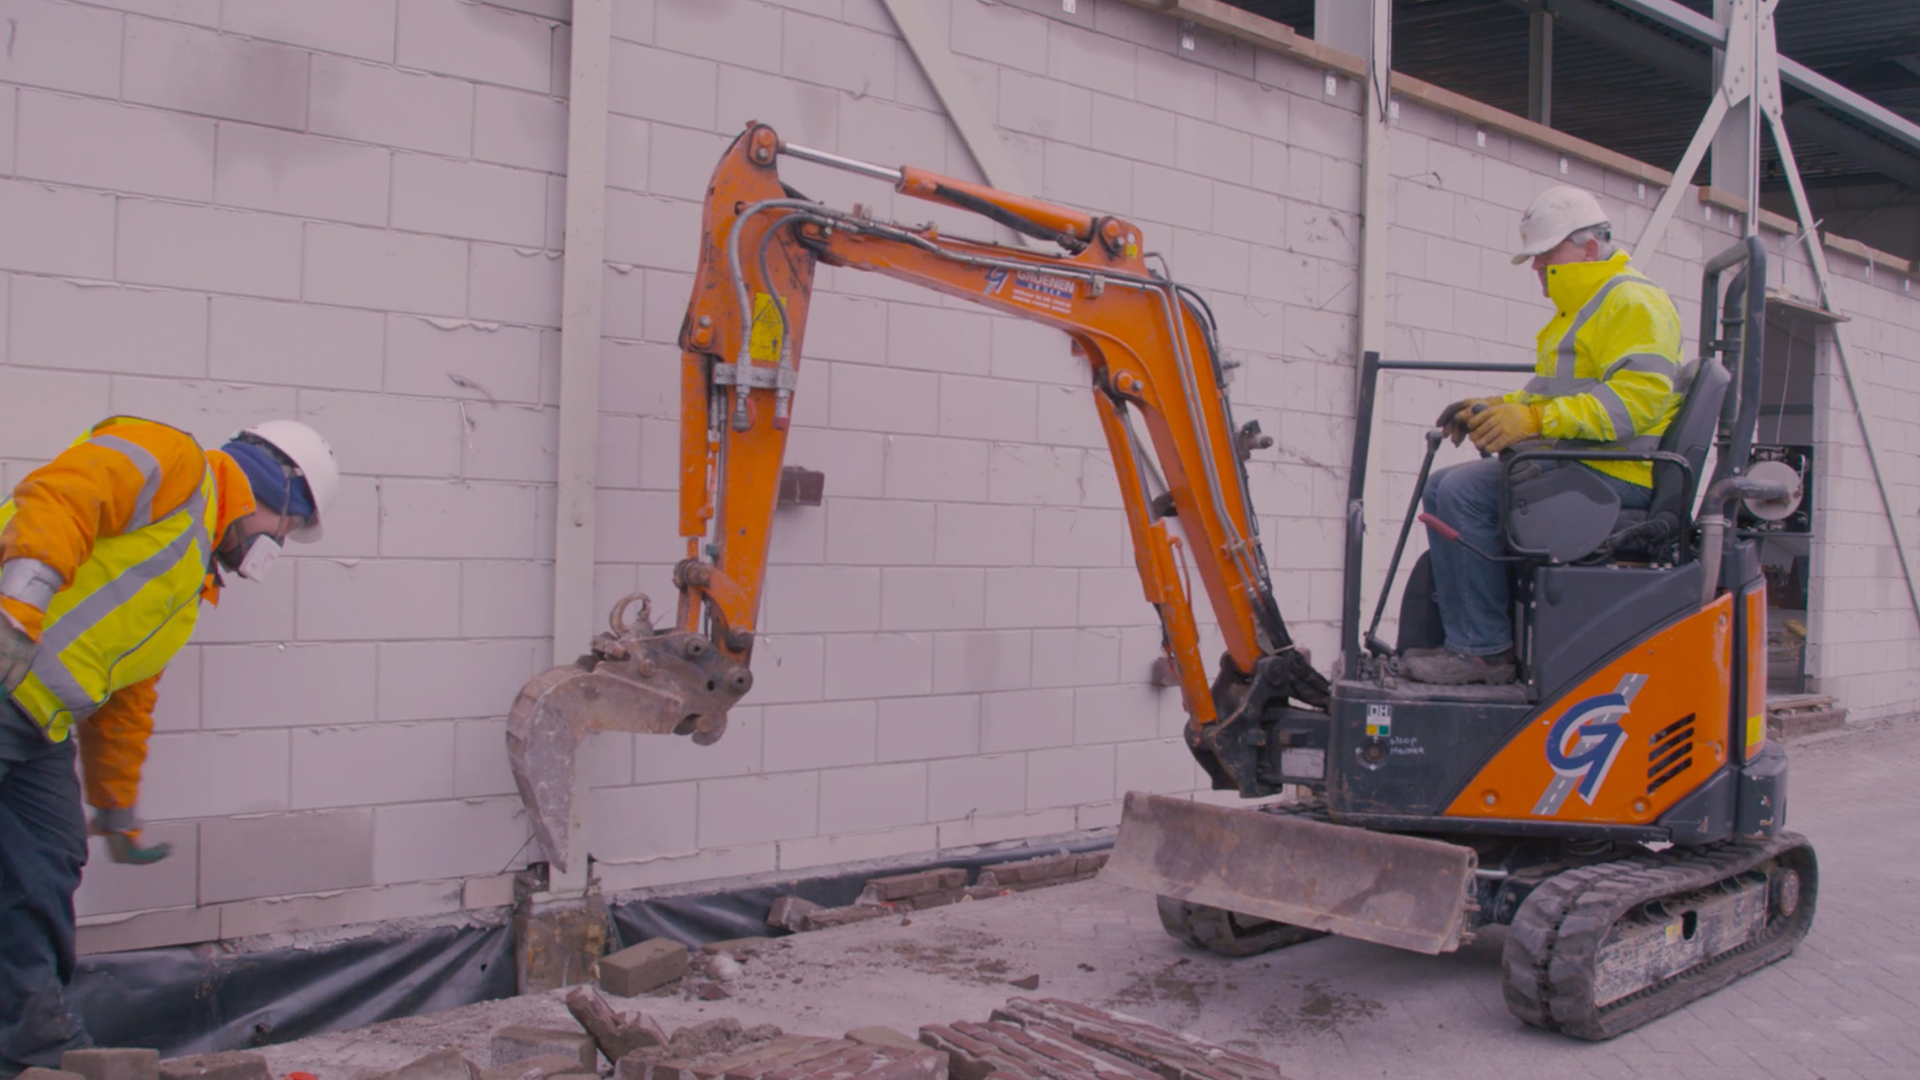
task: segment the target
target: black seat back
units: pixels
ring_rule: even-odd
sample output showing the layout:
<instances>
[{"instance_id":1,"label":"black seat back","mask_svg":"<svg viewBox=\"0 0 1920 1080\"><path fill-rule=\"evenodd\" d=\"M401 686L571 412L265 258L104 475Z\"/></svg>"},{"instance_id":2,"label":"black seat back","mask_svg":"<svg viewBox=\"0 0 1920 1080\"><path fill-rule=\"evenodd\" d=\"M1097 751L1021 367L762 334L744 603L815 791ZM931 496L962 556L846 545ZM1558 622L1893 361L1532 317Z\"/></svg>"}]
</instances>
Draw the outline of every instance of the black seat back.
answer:
<instances>
[{"instance_id":1,"label":"black seat back","mask_svg":"<svg viewBox=\"0 0 1920 1080\"><path fill-rule=\"evenodd\" d=\"M1681 406L1661 439L1658 449L1686 457L1697 483L1701 479L1707 453L1715 442L1723 401L1732 376L1719 361L1709 358L1689 363L1686 369L1696 369L1689 380L1685 369L1676 388L1683 395ZM1678 535L1691 516L1689 484L1681 469L1657 461L1653 465L1653 493L1645 519L1667 523L1671 535Z\"/></svg>"}]
</instances>

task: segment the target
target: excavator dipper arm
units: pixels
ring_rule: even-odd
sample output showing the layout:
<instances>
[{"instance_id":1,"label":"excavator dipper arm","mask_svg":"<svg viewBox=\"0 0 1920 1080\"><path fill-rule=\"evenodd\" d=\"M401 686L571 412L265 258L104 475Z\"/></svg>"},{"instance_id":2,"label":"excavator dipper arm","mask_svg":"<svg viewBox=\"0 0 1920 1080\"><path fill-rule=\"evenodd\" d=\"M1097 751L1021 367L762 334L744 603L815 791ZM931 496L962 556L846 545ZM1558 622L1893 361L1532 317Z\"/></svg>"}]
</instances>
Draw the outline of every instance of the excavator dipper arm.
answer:
<instances>
[{"instance_id":1,"label":"excavator dipper arm","mask_svg":"<svg viewBox=\"0 0 1920 1080\"><path fill-rule=\"evenodd\" d=\"M529 683L509 720L510 759L542 844L564 868L573 750L593 730L625 730L719 738L727 708L747 691L759 604L816 263L876 272L1064 331L1088 365L1093 399L1118 477L1144 594L1161 618L1164 650L1189 714L1188 743L1217 779L1246 790L1249 779L1209 754L1208 735L1250 703L1290 699L1323 706L1328 686L1294 646L1275 602L1241 463L1259 433L1234 427L1210 317L1199 297L1149 268L1136 226L911 168L890 169L782 143L770 127L754 123L733 143L714 172L706 200L701 256L680 337L682 404L679 528L688 548L673 577L680 596L673 626L657 631L647 621L596 639L594 653ZM776 165L783 154L861 173L893 184L897 192L964 209L1061 248L1061 255L944 236L932 226L907 227L809 201L781 183ZM1211 685L1200 652L1189 566L1196 571L1225 641L1221 672Z\"/></svg>"}]
</instances>

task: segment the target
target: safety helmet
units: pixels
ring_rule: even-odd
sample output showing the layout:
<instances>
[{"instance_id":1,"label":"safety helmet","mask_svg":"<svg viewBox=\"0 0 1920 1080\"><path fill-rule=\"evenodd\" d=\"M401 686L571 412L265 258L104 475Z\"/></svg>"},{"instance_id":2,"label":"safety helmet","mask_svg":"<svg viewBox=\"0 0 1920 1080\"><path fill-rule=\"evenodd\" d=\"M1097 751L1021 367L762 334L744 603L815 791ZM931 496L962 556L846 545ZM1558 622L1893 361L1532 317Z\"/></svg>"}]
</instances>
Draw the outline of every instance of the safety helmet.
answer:
<instances>
[{"instance_id":1,"label":"safety helmet","mask_svg":"<svg viewBox=\"0 0 1920 1080\"><path fill-rule=\"evenodd\" d=\"M1609 218L1593 195L1578 187L1564 185L1554 187L1540 194L1526 210L1520 224L1522 248L1511 260L1517 266L1536 256L1551 250L1573 233L1582 229L1609 224Z\"/></svg>"},{"instance_id":2,"label":"safety helmet","mask_svg":"<svg viewBox=\"0 0 1920 1080\"><path fill-rule=\"evenodd\" d=\"M250 435L267 444L291 461L308 488L315 510L303 524L288 533L288 539L309 543L320 540L323 534L323 518L338 492L340 475L336 459L327 441L316 431L304 423L292 420L268 420L247 428L234 436Z\"/></svg>"}]
</instances>

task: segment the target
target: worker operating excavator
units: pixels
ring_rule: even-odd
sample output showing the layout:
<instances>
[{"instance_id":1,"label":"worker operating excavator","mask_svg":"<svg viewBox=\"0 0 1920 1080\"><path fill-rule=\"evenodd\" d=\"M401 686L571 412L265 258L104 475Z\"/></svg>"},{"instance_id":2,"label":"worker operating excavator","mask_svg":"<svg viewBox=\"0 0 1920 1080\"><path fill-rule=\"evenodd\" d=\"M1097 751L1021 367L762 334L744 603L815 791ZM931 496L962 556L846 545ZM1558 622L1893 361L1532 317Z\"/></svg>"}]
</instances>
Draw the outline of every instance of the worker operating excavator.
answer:
<instances>
[{"instance_id":1,"label":"worker operating excavator","mask_svg":"<svg viewBox=\"0 0 1920 1080\"><path fill-rule=\"evenodd\" d=\"M96 425L50 462L28 474L0 507L0 700L0 943L0 1078L32 1065L56 1067L63 1051L89 1045L83 1025L64 1000L75 963L74 895L87 854L87 833L74 761L77 740L95 832L105 837L114 862L154 863L170 854L167 844L146 845L134 807L161 673L194 631L200 601L217 604L224 572L263 581L286 540L316 541L340 476L326 440L301 422L274 419L242 431L217 451L204 451L189 434L160 423L116 416Z\"/></svg>"},{"instance_id":2,"label":"worker operating excavator","mask_svg":"<svg viewBox=\"0 0 1920 1080\"><path fill-rule=\"evenodd\" d=\"M1515 266L1529 260L1556 312L1537 337L1536 376L1517 393L1451 402L1436 420L1458 446L1465 437L1487 456L1542 440L1558 448L1652 450L1669 426L1679 405L1681 326L1674 305L1663 289L1629 266L1629 256L1611 241L1608 216L1591 193L1561 185L1537 196L1520 222L1522 249L1512 258ZM1445 637L1443 646L1408 651L1403 668L1412 679L1435 684L1508 683L1517 676L1506 564L1489 557L1503 548L1499 499L1501 461L1490 457L1437 471L1423 493L1424 508L1445 527L1428 526L1433 577ZM1645 509L1652 498L1652 465L1643 461L1521 462L1520 468L1589 468L1619 496L1622 509Z\"/></svg>"}]
</instances>

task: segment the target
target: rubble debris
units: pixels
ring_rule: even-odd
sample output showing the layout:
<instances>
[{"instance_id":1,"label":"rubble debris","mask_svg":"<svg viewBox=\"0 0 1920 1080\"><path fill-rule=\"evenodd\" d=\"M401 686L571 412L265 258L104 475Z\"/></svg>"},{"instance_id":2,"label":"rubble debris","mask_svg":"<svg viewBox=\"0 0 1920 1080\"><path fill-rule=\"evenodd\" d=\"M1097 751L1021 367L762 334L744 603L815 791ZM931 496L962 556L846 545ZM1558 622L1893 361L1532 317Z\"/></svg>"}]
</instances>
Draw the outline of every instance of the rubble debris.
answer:
<instances>
[{"instance_id":1,"label":"rubble debris","mask_svg":"<svg viewBox=\"0 0 1920 1080\"><path fill-rule=\"evenodd\" d=\"M721 982L729 982L739 977L743 971L739 961L728 954L720 953L710 957L705 965L707 976Z\"/></svg>"},{"instance_id":2,"label":"rubble debris","mask_svg":"<svg viewBox=\"0 0 1920 1080\"><path fill-rule=\"evenodd\" d=\"M270 1080L265 1057L256 1053L241 1051L226 1051L208 1054L177 1058L160 1062L158 1072L160 1080Z\"/></svg>"},{"instance_id":3,"label":"rubble debris","mask_svg":"<svg viewBox=\"0 0 1920 1080\"><path fill-rule=\"evenodd\" d=\"M887 1042L778 1034L778 1028L758 1028L741 1031L736 1021L722 1020L676 1032L666 1057L657 1048L625 1056L616 1066L615 1080L945 1080L945 1056L892 1031ZM765 1038L754 1038L769 1031L775 1034Z\"/></svg>"},{"instance_id":4,"label":"rubble debris","mask_svg":"<svg viewBox=\"0 0 1920 1080\"><path fill-rule=\"evenodd\" d=\"M989 866L981 871L976 887L1006 889L1017 891L1090 879L1105 865L1109 853L1104 851L1077 855L1065 853Z\"/></svg>"},{"instance_id":5,"label":"rubble debris","mask_svg":"<svg viewBox=\"0 0 1920 1080\"><path fill-rule=\"evenodd\" d=\"M593 1040L608 1061L616 1062L633 1051L666 1045L668 1037L656 1022L642 1013L619 1013L592 987L580 986L569 992L565 1001L571 1014Z\"/></svg>"},{"instance_id":6,"label":"rubble debris","mask_svg":"<svg viewBox=\"0 0 1920 1080\"><path fill-rule=\"evenodd\" d=\"M1023 990L1037 990L1040 983L1040 975L1036 973L1017 979L1009 980L1009 984Z\"/></svg>"},{"instance_id":7,"label":"rubble debris","mask_svg":"<svg viewBox=\"0 0 1920 1080\"><path fill-rule=\"evenodd\" d=\"M493 1067L479 1073L478 1080L554 1080L561 1077L577 1077L584 1080L590 1075L598 1076L585 1070L576 1056L568 1053L544 1055Z\"/></svg>"},{"instance_id":8,"label":"rubble debris","mask_svg":"<svg viewBox=\"0 0 1920 1080\"><path fill-rule=\"evenodd\" d=\"M456 1049L447 1048L427 1054L387 1074L383 1080L476 1080L481 1075L479 1070ZM579 1062L568 1059L575 1070L579 1070ZM545 1080L549 1073L540 1075L536 1080ZM512 1080L522 1080L517 1074Z\"/></svg>"},{"instance_id":9,"label":"rubble debris","mask_svg":"<svg viewBox=\"0 0 1920 1080\"><path fill-rule=\"evenodd\" d=\"M686 975L689 970L689 951L684 945L666 938L652 938L599 959L600 987L608 993L630 997L655 989Z\"/></svg>"},{"instance_id":10,"label":"rubble debris","mask_svg":"<svg viewBox=\"0 0 1920 1080\"><path fill-rule=\"evenodd\" d=\"M588 1071L594 1071L597 1063L597 1048L591 1036L582 1031L521 1025L512 1025L495 1030L490 1041L491 1066L497 1067L549 1055L566 1055L575 1059Z\"/></svg>"},{"instance_id":11,"label":"rubble debris","mask_svg":"<svg viewBox=\"0 0 1920 1080\"><path fill-rule=\"evenodd\" d=\"M1276 1066L1264 1060L1145 1023L1136 1019L1057 998L1037 999L1015 998L991 1014L992 1022L1063 1032L1077 1043L1114 1058L1126 1061L1158 1075L1163 1080L1283 1080Z\"/></svg>"},{"instance_id":12,"label":"rubble debris","mask_svg":"<svg viewBox=\"0 0 1920 1080\"><path fill-rule=\"evenodd\" d=\"M898 1049L918 1050L926 1048L912 1037L889 1027L881 1026L869 1026L846 1031L844 1038L852 1042L868 1045L892 1047Z\"/></svg>"},{"instance_id":13,"label":"rubble debris","mask_svg":"<svg viewBox=\"0 0 1920 1080\"><path fill-rule=\"evenodd\" d=\"M797 896L789 895L779 897L774 900L766 920L769 925L791 931L799 931L803 929L802 923L808 915L814 912L825 910L823 906Z\"/></svg>"},{"instance_id":14,"label":"rubble debris","mask_svg":"<svg viewBox=\"0 0 1920 1080\"><path fill-rule=\"evenodd\" d=\"M922 1043L950 1054L949 1074L955 1080L1060 1080L1160 1080L1157 1074L1075 1042L1066 1032L1040 1025L1028 1026L1002 1022L976 1023L963 1021L948 1025L929 1025L919 1030Z\"/></svg>"},{"instance_id":15,"label":"rubble debris","mask_svg":"<svg viewBox=\"0 0 1920 1080\"><path fill-rule=\"evenodd\" d=\"M15 1080L83 1080L79 1074L66 1071L35 1066L27 1068L18 1074Z\"/></svg>"},{"instance_id":16,"label":"rubble debris","mask_svg":"<svg viewBox=\"0 0 1920 1080\"><path fill-rule=\"evenodd\" d=\"M696 995L700 1000L709 1001L727 1000L731 995L724 987L718 983L709 982L704 984L696 991Z\"/></svg>"},{"instance_id":17,"label":"rubble debris","mask_svg":"<svg viewBox=\"0 0 1920 1080\"><path fill-rule=\"evenodd\" d=\"M908 874L872 879L867 882L855 904L868 906L885 903L893 903L916 910L950 904L964 898L967 874L963 868L931 869Z\"/></svg>"},{"instance_id":18,"label":"rubble debris","mask_svg":"<svg viewBox=\"0 0 1920 1080\"><path fill-rule=\"evenodd\" d=\"M159 1073L159 1056L157 1050L145 1048L92 1048L66 1051L60 1059L60 1071L77 1074L88 1080L157 1080Z\"/></svg>"},{"instance_id":19,"label":"rubble debris","mask_svg":"<svg viewBox=\"0 0 1920 1080\"><path fill-rule=\"evenodd\" d=\"M709 955L727 954L743 961L768 947L776 944L775 939L767 937L745 937L702 944L701 951Z\"/></svg>"}]
</instances>

